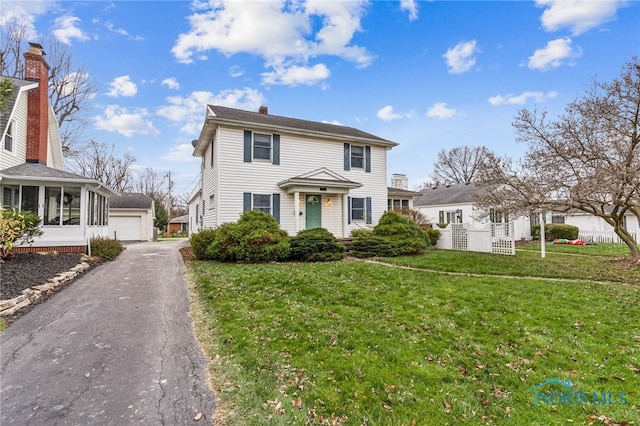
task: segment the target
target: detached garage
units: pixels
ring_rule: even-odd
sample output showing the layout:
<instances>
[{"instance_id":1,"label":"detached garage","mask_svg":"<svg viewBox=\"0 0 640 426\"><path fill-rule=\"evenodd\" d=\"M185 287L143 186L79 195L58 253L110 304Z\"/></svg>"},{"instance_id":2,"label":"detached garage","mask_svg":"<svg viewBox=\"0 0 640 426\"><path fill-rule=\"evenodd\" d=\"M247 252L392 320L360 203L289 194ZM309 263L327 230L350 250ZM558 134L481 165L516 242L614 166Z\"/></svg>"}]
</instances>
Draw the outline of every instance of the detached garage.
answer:
<instances>
[{"instance_id":1,"label":"detached garage","mask_svg":"<svg viewBox=\"0 0 640 426\"><path fill-rule=\"evenodd\" d=\"M110 199L109 212L109 234L111 238L115 238L121 241L152 241L154 237L154 228L155 210L154 201L149 197L141 193L123 193L119 196L115 196Z\"/></svg>"}]
</instances>

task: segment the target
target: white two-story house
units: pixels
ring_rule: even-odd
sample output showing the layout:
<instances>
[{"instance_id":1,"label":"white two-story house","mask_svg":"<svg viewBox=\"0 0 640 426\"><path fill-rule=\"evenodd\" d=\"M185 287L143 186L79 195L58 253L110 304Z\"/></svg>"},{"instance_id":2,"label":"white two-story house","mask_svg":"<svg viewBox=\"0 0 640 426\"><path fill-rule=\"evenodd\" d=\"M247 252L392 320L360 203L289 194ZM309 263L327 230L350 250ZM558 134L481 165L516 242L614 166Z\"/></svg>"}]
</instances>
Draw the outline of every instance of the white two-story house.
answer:
<instances>
[{"instance_id":1,"label":"white two-story house","mask_svg":"<svg viewBox=\"0 0 640 426\"><path fill-rule=\"evenodd\" d=\"M194 155L201 158L201 180L191 195L189 206L189 228L191 233L208 228L214 228L226 222L236 222L243 212L252 209L264 211L274 216L282 228L292 236L305 229L325 227L337 237L347 237L353 229L373 227L387 208L387 153L396 143L353 128L268 114L267 107L260 107L259 112L252 112L225 107L209 105L199 138L193 141Z\"/></svg>"},{"instance_id":2,"label":"white two-story house","mask_svg":"<svg viewBox=\"0 0 640 426\"><path fill-rule=\"evenodd\" d=\"M40 215L43 234L31 244L14 248L14 251L57 251L87 253L90 238L108 236L108 199L114 192L98 181L64 171L58 123L48 98L48 77L49 69L41 45L30 42L30 50L24 54L25 64L25 79L10 78L14 90L0 113L0 208L7 209L28 210Z\"/></svg>"}]
</instances>

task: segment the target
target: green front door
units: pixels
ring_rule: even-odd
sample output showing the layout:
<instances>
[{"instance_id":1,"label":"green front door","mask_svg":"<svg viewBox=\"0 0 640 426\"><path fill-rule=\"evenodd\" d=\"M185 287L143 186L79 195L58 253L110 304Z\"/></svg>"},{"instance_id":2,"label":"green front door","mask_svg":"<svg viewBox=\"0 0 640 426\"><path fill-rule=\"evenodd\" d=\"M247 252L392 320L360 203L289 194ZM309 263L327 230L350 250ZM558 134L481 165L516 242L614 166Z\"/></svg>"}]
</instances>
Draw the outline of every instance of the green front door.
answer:
<instances>
[{"instance_id":1,"label":"green front door","mask_svg":"<svg viewBox=\"0 0 640 426\"><path fill-rule=\"evenodd\" d=\"M305 229L317 228L321 227L321 213L322 199L320 195L307 194L305 198L306 203L306 224Z\"/></svg>"}]
</instances>

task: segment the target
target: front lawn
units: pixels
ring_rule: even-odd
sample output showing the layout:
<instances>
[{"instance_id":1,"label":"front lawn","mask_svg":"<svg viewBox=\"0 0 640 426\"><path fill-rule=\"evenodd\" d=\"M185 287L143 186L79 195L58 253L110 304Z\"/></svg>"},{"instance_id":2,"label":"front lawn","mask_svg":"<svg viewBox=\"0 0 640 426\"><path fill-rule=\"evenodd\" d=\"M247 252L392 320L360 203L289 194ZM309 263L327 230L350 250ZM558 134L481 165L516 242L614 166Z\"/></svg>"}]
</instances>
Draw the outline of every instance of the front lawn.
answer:
<instances>
[{"instance_id":1,"label":"front lawn","mask_svg":"<svg viewBox=\"0 0 640 426\"><path fill-rule=\"evenodd\" d=\"M321 264L225 264L195 261L192 265L197 303L205 312L210 355L215 361L212 373L221 413L228 413L227 423L240 425L287 424L410 425L496 424L533 425L640 423L640 287L586 283L563 283L517 278L455 276L395 268L358 261L346 261ZM594 391L607 404L569 404L577 399L554 400L555 404L534 403L534 386L552 378L572 383L574 395L584 395L593 402ZM543 387L547 393L567 391L556 383ZM462 259L471 254L452 252ZM436 251L423 256L426 262Z\"/></svg>"}]
</instances>

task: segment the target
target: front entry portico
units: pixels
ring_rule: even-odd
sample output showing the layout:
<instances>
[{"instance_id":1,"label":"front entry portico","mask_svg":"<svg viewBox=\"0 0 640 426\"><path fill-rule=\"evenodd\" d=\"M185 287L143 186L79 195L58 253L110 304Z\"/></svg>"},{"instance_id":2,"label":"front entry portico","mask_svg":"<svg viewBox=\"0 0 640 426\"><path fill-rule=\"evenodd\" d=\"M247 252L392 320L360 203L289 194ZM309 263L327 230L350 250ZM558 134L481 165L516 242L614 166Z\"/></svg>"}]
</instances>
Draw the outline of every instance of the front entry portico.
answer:
<instances>
[{"instance_id":1,"label":"front entry portico","mask_svg":"<svg viewBox=\"0 0 640 426\"><path fill-rule=\"evenodd\" d=\"M322 168L308 173L291 178L278 183L280 188L293 195L294 217L294 231L296 235L302 228L307 229L322 227L329 229L337 236L349 236L349 224L348 197L351 189L361 188L362 184L351 181L328 169Z\"/></svg>"}]
</instances>

